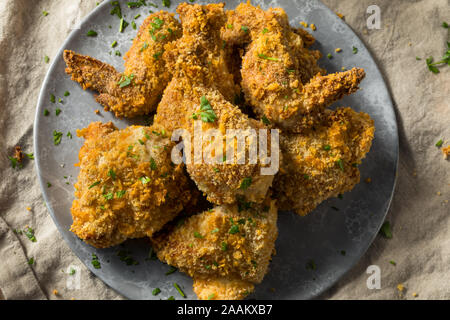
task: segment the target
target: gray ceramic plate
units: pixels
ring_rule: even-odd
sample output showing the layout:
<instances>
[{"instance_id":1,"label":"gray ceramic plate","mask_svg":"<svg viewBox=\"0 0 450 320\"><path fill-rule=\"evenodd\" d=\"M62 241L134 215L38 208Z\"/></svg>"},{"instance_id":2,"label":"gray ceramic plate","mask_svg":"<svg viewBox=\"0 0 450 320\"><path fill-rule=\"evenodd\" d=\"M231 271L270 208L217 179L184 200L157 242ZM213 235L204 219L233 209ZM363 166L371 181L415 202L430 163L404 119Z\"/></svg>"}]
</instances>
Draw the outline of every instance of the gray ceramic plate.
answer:
<instances>
[{"instance_id":1,"label":"gray ceramic plate","mask_svg":"<svg viewBox=\"0 0 450 320\"><path fill-rule=\"evenodd\" d=\"M319 1L313 0L281 1L253 1L265 9L278 6L287 10L293 26L298 26L301 20L316 24L318 30L313 33L317 40L316 48L320 49L324 54L333 53L334 59L322 58L320 62L329 72L340 71L341 67L351 68L355 66L364 68L367 74L359 92L342 100L339 104L367 112L375 121L376 133L372 149L361 166L362 179L372 177L372 184L360 183L352 192L345 194L343 199L333 199L325 202L309 215L303 218L291 213L280 213L278 222L279 236L276 245L277 253L270 266L270 271L251 297L258 299L307 299L317 296L332 285L361 258L375 237L385 217L393 193L398 154L398 141L396 121L393 106L386 86L376 64L363 44L347 25ZM115 119L110 113L102 111L100 116L94 113L95 109L103 110L95 101L92 91L84 91L65 74L62 53L63 49L71 49L97 58L123 70L123 59L113 54L116 49L125 54L131 44L136 32L130 25L124 33L118 33L119 19L115 16L110 15L111 1L104 1L81 24L81 28L72 32L54 61L45 79L38 102L34 132L34 140L37 169L44 196L54 222L71 249L93 273L118 292L131 299L161 299L178 295L171 283L178 282L191 299L196 297L192 290L192 280L184 274L176 273L166 276L168 266L154 260L148 261L149 245L145 240L128 241L123 247L98 250L85 244L68 231L72 222L70 208L74 195L73 185L79 170L72 165L77 162L77 155L83 141L75 136L76 129L84 128L92 121L113 121L120 129L130 125L131 121ZM130 9L121 1L123 14L130 23L138 13L142 16L135 21L139 25L148 14L150 7ZM118 249L129 250L139 265L129 267L117 257ZM53 134L55 130L63 133L62 143L56 147L53 142ZM91 263L92 253L96 253L102 265L101 269L94 269ZM316 263L316 270L308 270L305 266L311 259ZM158 297L151 296L154 287L161 287L162 293ZM91 28L99 33L95 38L85 36ZM228 1L227 8L233 9L239 1ZM174 11L178 1L172 0L170 11ZM55 105L50 102L50 94L57 96ZM113 51L110 46L116 39L119 44ZM342 53L334 55L334 49L339 47L343 49ZM58 106L62 111L59 116L55 116L55 110ZM352 54L352 46L358 47L358 54ZM50 116L44 116L44 109L50 110ZM69 131L73 134L73 140L66 136ZM63 96L66 91L70 91L70 97ZM58 103L58 98L62 98L63 104ZM52 184L51 188L46 187L48 182ZM340 251L345 250L345 257Z\"/></svg>"}]
</instances>

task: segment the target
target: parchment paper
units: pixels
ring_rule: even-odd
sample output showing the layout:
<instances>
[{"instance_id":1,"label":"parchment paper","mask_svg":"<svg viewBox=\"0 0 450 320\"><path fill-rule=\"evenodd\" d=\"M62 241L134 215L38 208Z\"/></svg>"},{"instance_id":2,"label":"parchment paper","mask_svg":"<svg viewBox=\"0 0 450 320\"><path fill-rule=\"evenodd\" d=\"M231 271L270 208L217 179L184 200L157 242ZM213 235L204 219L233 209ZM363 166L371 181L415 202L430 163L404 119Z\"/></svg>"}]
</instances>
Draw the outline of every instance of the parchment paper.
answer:
<instances>
[{"instance_id":1,"label":"parchment paper","mask_svg":"<svg viewBox=\"0 0 450 320\"><path fill-rule=\"evenodd\" d=\"M450 17L450 2L443 0L428 1L386 0L323 0L329 8L344 15L345 20L368 46L381 68L395 104L400 136L400 156L396 191L387 219L392 225L393 239L388 239L378 236L366 254L340 282L319 298L328 299L450 299L450 178L449 161L444 160L440 149L434 145L442 138L445 146L450 142L449 67L441 67L439 74L430 73L425 64L425 58L431 55L439 59L447 49L448 31L440 25ZM19 144L26 153L33 153L32 136L35 108L39 90L49 65L43 61L46 55L52 59L70 31L70 26L93 9L98 1L90 0L17 0L0 2L0 213L0 298L15 299L124 299L92 275L72 253L59 234L44 204L32 160L24 160L24 167L19 170L12 168L7 156L13 155L15 146ZM366 23L368 17L367 8L375 4L381 8L381 30L368 30ZM369 275L365 270L371 265L377 265L381 272L381 289L368 289L366 282ZM70 290L70 268L76 268L80 281L80 289ZM22 230L28 226L34 229L37 242L31 242L26 236L15 233L15 229ZM29 264L30 258L35 259L33 264ZM50 14L44 16L44 10Z\"/></svg>"}]
</instances>

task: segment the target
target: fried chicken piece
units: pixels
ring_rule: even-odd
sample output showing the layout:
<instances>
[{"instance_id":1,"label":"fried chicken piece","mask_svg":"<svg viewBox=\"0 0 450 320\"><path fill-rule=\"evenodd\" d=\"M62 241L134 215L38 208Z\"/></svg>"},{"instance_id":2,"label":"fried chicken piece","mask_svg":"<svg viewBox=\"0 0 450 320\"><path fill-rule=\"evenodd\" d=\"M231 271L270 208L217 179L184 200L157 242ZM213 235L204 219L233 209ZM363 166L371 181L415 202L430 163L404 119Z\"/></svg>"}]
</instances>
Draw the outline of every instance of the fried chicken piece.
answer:
<instances>
[{"instance_id":1,"label":"fried chicken piece","mask_svg":"<svg viewBox=\"0 0 450 320\"><path fill-rule=\"evenodd\" d=\"M211 151L210 155L221 159L215 163L202 162L196 164L194 155L195 139L187 152L192 154L192 161L187 163L187 170L199 189L205 193L210 201L216 204L234 203L237 196L242 195L249 201L262 203L273 180L273 175L261 175L261 168L268 165L262 165L260 159L252 165L247 161L236 166L238 156L237 147L229 145L236 151L233 158L223 159L227 147L226 134L229 129L253 130L266 129L262 123L248 118L240 109L229 102L236 94L233 76L228 70L225 53L220 36L220 29L225 19L223 4L197 5L190 5L183 3L177 9L183 25L183 37L166 46L165 60L175 76L165 91L155 117L155 123L160 124L172 132L178 129L185 129L193 139L200 134L204 136L210 128L219 130L223 139L218 138L212 143L206 139L200 140L202 150L218 145L222 156ZM252 182L248 188L241 187L244 180ZM199 130L195 131L195 123L199 124ZM248 153L248 145L244 153ZM220 148L221 143L226 147Z\"/></svg>"},{"instance_id":2,"label":"fried chicken piece","mask_svg":"<svg viewBox=\"0 0 450 320\"><path fill-rule=\"evenodd\" d=\"M247 102L252 105L256 114L260 117L265 117L271 122L283 129L292 132L299 132L310 127L319 122L325 108L342 97L356 91L360 82L365 76L364 70L355 68L350 71L321 76L321 70L317 65L317 60L320 56L314 55L305 48L300 36L281 24L276 18L266 22L265 32L261 32L250 44L247 52L243 59L242 70L242 86Z\"/></svg>"},{"instance_id":3,"label":"fried chicken piece","mask_svg":"<svg viewBox=\"0 0 450 320\"><path fill-rule=\"evenodd\" d=\"M250 282L237 279L230 279L222 277L201 277L197 278L194 278L193 290L197 295L200 300L240 300L244 299L247 295L254 291L254 285Z\"/></svg>"},{"instance_id":4,"label":"fried chicken piece","mask_svg":"<svg viewBox=\"0 0 450 320\"><path fill-rule=\"evenodd\" d=\"M84 89L90 88L99 93L95 100L104 106L105 110L114 112L117 117L126 117L130 118L141 115L147 114L154 111L163 91L171 79L162 57L164 50L164 45L180 37L182 32L179 23L171 13L161 11L146 18L133 42L132 46L125 56L125 73L119 73L114 67L88 56L84 56L68 50L64 50L64 59L67 65L66 72L71 75L73 80L81 84Z\"/></svg>"},{"instance_id":5,"label":"fried chicken piece","mask_svg":"<svg viewBox=\"0 0 450 320\"><path fill-rule=\"evenodd\" d=\"M164 134L164 129L156 126L150 127L131 126L123 130L117 130L111 122L106 124L96 122L90 124L87 128L77 131L77 135L86 139L79 153L79 161L80 172L75 186L76 190L71 210L73 219L71 231L87 243L99 249L119 244L127 239L149 236L158 231L169 221L176 217L194 198L190 189L190 184L182 165L174 166L171 162L170 152L173 144Z\"/></svg>"},{"instance_id":6,"label":"fried chicken piece","mask_svg":"<svg viewBox=\"0 0 450 320\"><path fill-rule=\"evenodd\" d=\"M305 215L311 211L324 200L351 190L360 181L360 174L357 166L369 151L374 137L374 122L368 115L362 112L358 113L349 108L340 108L335 111L326 110L324 122L320 125L308 130L301 134L287 133L280 136L280 147L284 156L284 161L279 173L275 179L273 188L277 194L278 202L281 210L293 210L301 215Z\"/></svg>"},{"instance_id":7,"label":"fried chicken piece","mask_svg":"<svg viewBox=\"0 0 450 320\"><path fill-rule=\"evenodd\" d=\"M161 235L153 240L154 247L160 260L179 269L194 278L194 289L201 299L209 297L213 294L215 299L240 299L253 290L253 284L260 283L267 272L269 263L278 233L276 224L277 218L277 209L274 201L268 198L262 205L251 204L244 201L237 204L220 206L189 218L170 233Z\"/></svg>"}]
</instances>

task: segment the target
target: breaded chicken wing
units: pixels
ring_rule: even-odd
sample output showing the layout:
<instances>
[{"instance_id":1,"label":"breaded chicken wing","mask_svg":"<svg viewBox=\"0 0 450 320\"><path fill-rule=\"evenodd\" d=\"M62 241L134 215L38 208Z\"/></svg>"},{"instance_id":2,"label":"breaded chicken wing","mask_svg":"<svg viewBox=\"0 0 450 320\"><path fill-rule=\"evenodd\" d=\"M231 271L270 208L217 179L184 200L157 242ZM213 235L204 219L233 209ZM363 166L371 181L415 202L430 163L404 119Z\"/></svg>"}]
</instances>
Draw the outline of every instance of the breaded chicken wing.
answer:
<instances>
[{"instance_id":1,"label":"breaded chicken wing","mask_svg":"<svg viewBox=\"0 0 450 320\"><path fill-rule=\"evenodd\" d=\"M280 146L284 156L284 161L279 173L276 177L274 183L274 190L277 194L278 202L281 210L293 210L301 215L305 215L314 209L318 204L327 199L351 190L359 182L360 176L357 166L369 151L374 137L374 122L366 113L358 113L349 108L340 108L335 111L326 110L324 122L301 134L285 133L280 138Z\"/></svg>"},{"instance_id":2,"label":"breaded chicken wing","mask_svg":"<svg viewBox=\"0 0 450 320\"><path fill-rule=\"evenodd\" d=\"M276 19L272 19L261 33L250 44L247 52L243 59L242 70L242 86L247 102L253 106L253 110L261 117L265 116L269 121L274 123L282 129L293 132L299 132L304 129L312 127L315 123L319 122L325 108L342 97L356 91L360 82L365 76L364 70L355 68L350 71L322 76L316 64L318 57L311 55L307 49L301 49L301 45L293 46L294 42L291 38L301 41L299 36L288 28L282 26Z\"/></svg>"},{"instance_id":3,"label":"breaded chicken wing","mask_svg":"<svg viewBox=\"0 0 450 320\"><path fill-rule=\"evenodd\" d=\"M213 144L206 138L200 140L201 152L210 147L226 145L221 151L222 155L210 153L214 157L220 157L218 163L211 164L206 161L195 162L194 147L195 141L191 141L191 162L187 162L187 170L201 191L205 193L210 201L216 204L234 203L237 196L243 195L248 201L257 202L263 201L272 182L274 175L261 175L261 160L251 164L247 160L242 164L236 165L239 154L234 142L227 145L226 136L228 129L255 131L266 128L262 123L248 118L240 109L229 102L236 93L233 77L228 70L224 51L220 37L220 28L224 21L223 4L212 4L204 6L181 4L178 8L183 28L183 37L167 46L165 57L174 77L165 91L155 117L155 123L160 124L172 132L178 129L186 129L194 140L199 133L203 136L211 129L217 129L223 137L215 140ZM229 146L236 151L233 158L226 159L226 150ZM195 124L199 124L199 131L195 130ZM249 153L247 144L245 154ZM244 180L251 183L245 183L242 188Z\"/></svg>"},{"instance_id":4,"label":"breaded chicken wing","mask_svg":"<svg viewBox=\"0 0 450 320\"><path fill-rule=\"evenodd\" d=\"M85 138L85 143L79 153L79 161L80 172L75 186L76 190L71 210L73 219L71 229L76 235L87 243L99 248L103 248L119 244L127 239L149 236L158 231L168 222L177 216L180 211L194 199L190 184L182 165L174 166L171 161L170 154L173 143L164 135L164 130L159 127L144 127L134 126L118 131L112 123L103 124L96 122L77 132L78 136Z\"/></svg>"},{"instance_id":5,"label":"breaded chicken wing","mask_svg":"<svg viewBox=\"0 0 450 320\"><path fill-rule=\"evenodd\" d=\"M267 199L263 204L257 205L242 201L237 204L220 206L189 218L181 225L168 234L153 239L155 249L160 260L176 267L194 278L194 289L201 298L209 297L219 299L240 299L253 290L253 284L260 283L267 272L270 259L274 251L274 244L277 237L277 209L274 201Z\"/></svg>"},{"instance_id":6,"label":"breaded chicken wing","mask_svg":"<svg viewBox=\"0 0 450 320\"><path fill-rule=\"evenodd\" d=\"M173 14L163 11L153 14L146 18L133 42L132 46L125 56L125 73L119 73L114 67L88 56L84 56L68 50L64 51L64 59L67 65L66 73L70 74L73 80L81 84L84 89L90 88L99 93L96 99L107 111L111 110L118 117L126 117L130 118L141 115L147 114L155 110L162 93L170 79L170 73L166 68L162 55L164 51L164 45L180 37L182 32L179 22L175 19Z\"/></svg>"}]
</instances>

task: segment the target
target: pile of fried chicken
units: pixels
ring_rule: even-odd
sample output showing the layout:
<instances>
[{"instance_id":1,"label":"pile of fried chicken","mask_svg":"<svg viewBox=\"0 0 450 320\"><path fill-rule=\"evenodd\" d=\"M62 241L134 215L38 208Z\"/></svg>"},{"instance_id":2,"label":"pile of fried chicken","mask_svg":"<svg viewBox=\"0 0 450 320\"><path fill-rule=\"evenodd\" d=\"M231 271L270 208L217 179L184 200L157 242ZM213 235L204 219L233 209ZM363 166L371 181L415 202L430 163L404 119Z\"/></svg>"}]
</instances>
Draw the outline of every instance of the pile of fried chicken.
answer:
<instances>
[{"instance_id":1,"label":"pile of fried chicken","mask_svg":"<svg viewBox=\"0 0 450 320\"><path fill-rule=\"evenodd\" d=\"M344 96L355 92L365 75L364 70L356 68L344 72L329 74L317 64L321 52L309 49L315 39L304 30L291 27L284 9L274 8L265 11L248 3L240 4L235 10L225 11L223 3L203 5L182 3L177 8L181 23L170 13L161 11L146 18L125 58L125 71L121 73L101 61L66 50L64 54L68 74L85 89L97 91L96 101L119 117L131 118L156 112L152 126L132 126L120 131L111 123L92 123L77 133L86 140L79 154L79 174L72 208L73 224L70 230L87 243L99 249L117 245L131 238L149 237L159 259L192 277L194 281L194 290L200 299L243 299L254 290L254 285L260 283L267 271L275 246L278 210L290 210L304 216L323 201L349 191L360 181L358 166L369 150L374 136L374 124L369 115L344 107L332 111L326 107ZM179 127L193 133L196 116L203 110L208 110L200 130L255 129L280 129L280 171L275 175L261 175L262 161L237 165L225 160L219 164L197 163L175 164L170 160L174 144L169 137ZM201 200L204 195L212 207L199 213Z\"/></svg>"}]
</instances>

